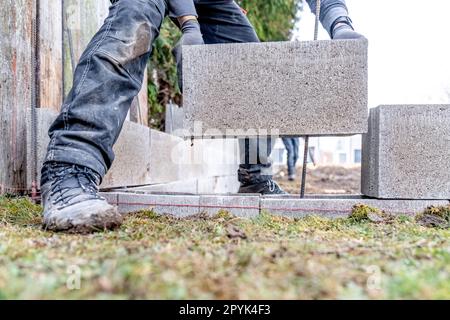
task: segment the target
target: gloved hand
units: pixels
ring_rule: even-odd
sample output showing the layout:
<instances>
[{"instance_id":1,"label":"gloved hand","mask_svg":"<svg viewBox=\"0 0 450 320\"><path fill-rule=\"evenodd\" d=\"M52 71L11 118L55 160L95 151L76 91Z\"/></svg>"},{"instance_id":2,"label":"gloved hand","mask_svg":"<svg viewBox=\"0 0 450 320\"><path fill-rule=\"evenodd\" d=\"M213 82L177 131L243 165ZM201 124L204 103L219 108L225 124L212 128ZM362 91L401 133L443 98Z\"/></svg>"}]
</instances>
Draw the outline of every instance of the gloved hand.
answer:
<instances>
[{"instance_id":1,"label":"gloved hand","mask_svg":"<svg viewBox=\"0 0 450 320\"><path fill-rule=\"evenodd\" d=\"M366 38L362 35L354 31L350 18L346 17L339 17L333 24L331 33L332 35L332 39L336 40L357 39L364 39Z\"/></svg>"},{"instance_id":2,"label":"gloved hand","mask_svg":"<svg viewBox=\"0 0 450 320\"><path fill-rule=\"evenodd\" d=\"M184 22L181 28L182 34L183 34L180 40L177 44L173 50L173 54L175 57L177 65L178 81L180 90L182 91L183 76L182 73L182 46L187 45L200 45L204 44L204 41L201 32L199 23L195 20L191 19Z\"/></svg>"}]
</instances>

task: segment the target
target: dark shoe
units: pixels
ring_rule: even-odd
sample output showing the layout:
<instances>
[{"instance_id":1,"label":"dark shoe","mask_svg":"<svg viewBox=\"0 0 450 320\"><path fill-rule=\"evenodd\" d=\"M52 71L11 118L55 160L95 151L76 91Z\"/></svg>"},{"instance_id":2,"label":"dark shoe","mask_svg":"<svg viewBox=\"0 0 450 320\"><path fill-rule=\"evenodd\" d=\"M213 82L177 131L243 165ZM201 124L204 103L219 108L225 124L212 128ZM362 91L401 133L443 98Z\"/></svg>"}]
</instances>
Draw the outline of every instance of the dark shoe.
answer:
<instances>
[{"instance_id":1,"label":"dark shoe","mask_svg":"<svg viewBox=\"0 0 450 320\"><path fill-rule=\"evenodd\" d=\"M54 231L63 231L77 233L86 233L111 229L120 226L122 222L122 216L118 213L117 208L108 204L106 200L98 195L98 185L100 181L100 176L93 171L85 167L75 165L56 163L45 164L42 174L42 184L41 189L44 221L43 224L44 229Z\"/></svg>"},{"instance_id":2,"label":"dark shoe","mask_svg":"<svg viewBox=\"0 0 450 320\"><path fill-rule=\"evenodd\" d=\"M239 189L238 193L251 193L255 194L258 193L264 195L287 195L288 193L281 189L278 184L274 181L273 180L269 180L267 181L249 185L241 185L240 189Z\"/></svg>"}]
</instances>

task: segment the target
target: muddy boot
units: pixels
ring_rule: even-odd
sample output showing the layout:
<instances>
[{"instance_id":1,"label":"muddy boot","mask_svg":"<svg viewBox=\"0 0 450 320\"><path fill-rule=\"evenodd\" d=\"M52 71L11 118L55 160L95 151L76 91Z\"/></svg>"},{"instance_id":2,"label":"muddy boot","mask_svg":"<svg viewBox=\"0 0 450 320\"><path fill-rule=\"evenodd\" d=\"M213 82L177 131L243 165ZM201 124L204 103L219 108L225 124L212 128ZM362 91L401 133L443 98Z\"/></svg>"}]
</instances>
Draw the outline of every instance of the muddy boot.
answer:
<instances>
[{"instance_id":1,"label":"muddy boot","mask_svg":"<svg viewBox=\"0 0 450 320\"><path fill-rule=\"evenodd\" d=\"M247 185L241 184L240 188L238 192L243 194L248 193L246 194L251 193L255 194L258 193L264 195L287 195L288 193L281 189L281 187L274 181L270 179L270 180Z\"/></svg>"},{"instance_id":2,"label":"muddy boot","mask_svg":"<svg viewBox=\"0 0 450 320\"><path fill-rule=\"evenodd\" d=\"M99 175L93 171L85 167L75 165L59 163L46 163L42 171L41 188L44 221L43 224L44 229L55 231L64 231L72 233L87 233L109 229L117 228L122 222L122 217L118 212L116 207L109 205L106 200L98 195L98 185L101 179Z\"/></svg>"}]
</instances>

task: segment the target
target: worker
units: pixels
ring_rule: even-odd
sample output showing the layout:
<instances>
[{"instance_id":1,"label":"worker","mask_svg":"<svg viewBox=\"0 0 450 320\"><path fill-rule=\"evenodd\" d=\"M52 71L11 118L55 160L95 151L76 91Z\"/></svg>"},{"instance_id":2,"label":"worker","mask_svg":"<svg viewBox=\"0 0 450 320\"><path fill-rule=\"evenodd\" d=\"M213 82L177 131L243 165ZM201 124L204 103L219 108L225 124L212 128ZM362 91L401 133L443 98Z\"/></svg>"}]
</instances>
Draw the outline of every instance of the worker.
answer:
<instances>
[{"instance_id":1,"label":"worker","mask_svg":"<svg viewBox=\"0 0 450 320\"><path fill-rule=\"evenodd\" d=\"M122 218L115 207L110 205L98 194L98 187L114 159L113 146L116 142L132 102L140 90L153 43L159 34L160 28L166 13L176 20L183 34L180 41L181 45L209 43L257 42L258 38L250 23L238 5L232 0L136 0L112 0L113 4L103 25L90 42L81 57L74 73L73 86L62 106L61 112L49 130L50 142L41 175L41 191L44 210L43 227L49 230L81 233L114 228L121 224ZM244 163L239 167L240 192L284 193L272 179L270 156L273 142L269 139L245 139L240 144ZM334 39L360 38L359 34L354 32L343 0L322 1L321 23ZM252 163L250 154L254 150L258 151L257 163ZM178 66L181 64L181 49L176 54ZM314 12L314 1L309 0Z\"/></svg>"}]
</instances>

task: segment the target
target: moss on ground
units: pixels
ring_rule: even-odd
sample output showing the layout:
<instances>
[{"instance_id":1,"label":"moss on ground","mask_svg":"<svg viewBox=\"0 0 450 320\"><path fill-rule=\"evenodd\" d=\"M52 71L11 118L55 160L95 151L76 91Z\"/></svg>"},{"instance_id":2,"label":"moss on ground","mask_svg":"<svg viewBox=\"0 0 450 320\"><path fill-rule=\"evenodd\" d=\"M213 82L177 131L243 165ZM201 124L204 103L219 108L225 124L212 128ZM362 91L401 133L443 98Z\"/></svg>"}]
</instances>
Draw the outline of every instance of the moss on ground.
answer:
<instances>
[{"instance_id":1,"label":"moss on ground","mask_svg":"<svg viewBox=\"0 0 450 320\"><path fill-rule=\"evenodd\" d=\"M40 299L71 298L119 299L126 298L173 299L177 298L206 299L265 299L332 299L336 298L403 299L450 299L450 230L446 228L430 228L422 226L413 218L405 216L394 217L387 223L374 223L373 219L326 219L314 216L300 219L290 219L264 213L254 220L236 218L223 211L214 217L202 215L185 219L156 215L152 212L139 212L128 217L122 227L115 231L82 236L46 232L40 228L40 208L23 199L0 198L0 298L9 299L23 298ZM79 290L77 279L80 274Z\"/></svg>"}]
</instances>

